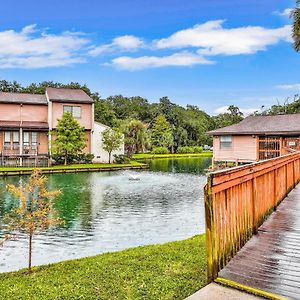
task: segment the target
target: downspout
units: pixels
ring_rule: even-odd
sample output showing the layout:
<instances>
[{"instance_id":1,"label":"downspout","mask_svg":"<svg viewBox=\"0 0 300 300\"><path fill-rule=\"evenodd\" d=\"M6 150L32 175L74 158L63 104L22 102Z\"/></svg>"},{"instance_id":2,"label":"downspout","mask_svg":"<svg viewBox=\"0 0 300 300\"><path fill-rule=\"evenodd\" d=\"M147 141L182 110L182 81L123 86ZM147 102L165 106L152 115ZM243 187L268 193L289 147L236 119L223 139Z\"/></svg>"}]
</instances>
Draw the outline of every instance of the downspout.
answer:
<instances>
[{"instance_id":1,"label":"downspout","mask_svg":"<svg viewBox=\"0 0 300 300\"><path fill-rule=\"evenodd\" d=\"M22 159L23 151L23 119L22 115L23 105L21 102L20 107L20 121L19 138L19 146L20 162L20 166L23 166L23 157Z\"/></svg>"}]
</instances>

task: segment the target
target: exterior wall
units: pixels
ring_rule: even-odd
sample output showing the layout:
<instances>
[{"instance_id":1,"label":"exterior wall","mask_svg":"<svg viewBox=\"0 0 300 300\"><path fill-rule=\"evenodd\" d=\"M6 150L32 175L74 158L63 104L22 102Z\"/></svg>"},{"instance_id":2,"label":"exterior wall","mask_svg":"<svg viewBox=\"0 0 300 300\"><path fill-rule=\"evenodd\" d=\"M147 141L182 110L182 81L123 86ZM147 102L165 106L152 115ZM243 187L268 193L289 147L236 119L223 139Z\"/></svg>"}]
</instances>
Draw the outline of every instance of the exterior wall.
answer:
<instances>
[{"instance_id":1,"label":"exterior wall","mask_svg":"<svg viewBox=\"0 0 300 300\"><path fill-rule=\"evenodd\" d=\"M63 114L63 108L65 105L70 106L80 106L81 108L81 118L77 119L81 126L82 126L86 129L91 131L93 123L92 108L92 104L69 103L51 102L52 104L52 123L50 127L52 128L56 128L57 124L57 119L61 118Z\"/></svg>"},{"instance_id":2,"label":"exterior wall","mask_svg":"<svg viewBox=\"0 0 300 300\"><path fill-rule=\"evenodd\" d=\"M257 160L257 138L250 135L248 136L232 136L232 147L229 149L220 149L220 137L213 136L213 155L214 161L227 161L252 162Z\"/></svg>"},{"instance_id":3,"label":"exterior wall","mask_svg":"<svg viewBox=\"0 0 300 300\"><path fill-rule=\"evenodd\" d=\"M19 104L11 104L1 103L0 106L0 120L5 121L22 121L20 120L26 121L47 122L47 117L48 109L46 105L35 105L23 104L22 106Z\"/></svg>"},{"instance_id":4,"label":"exterior wall","mask_svg":"<svg viewBox=\"0 0 300 300\"><path fill-rule=\"evenodd\" d=\"M4 139L4 135L3 131L0 131L0 153L2 153L3 149Z\"/></svg>"},{"instance_id":5,"label":"exterior wall","mask_svg":"<svg viewBox=\"0 0 300 300\"><path fill-rule=\"evenodd\" d=\"M98 163L108 163L109 159L109 155L108 154L103 148L102 136L102 132L106 130L108 127L99 123L95 122L94 125L94 130L92 134L92 153L95 157L93 162ZM111 157L113 161L113 156L114 154L118 155L120 154L124 154L124 144L122 144L120 148L120 150L116 151L113 152L111 156Z\"/></svg>"}]
</instances>

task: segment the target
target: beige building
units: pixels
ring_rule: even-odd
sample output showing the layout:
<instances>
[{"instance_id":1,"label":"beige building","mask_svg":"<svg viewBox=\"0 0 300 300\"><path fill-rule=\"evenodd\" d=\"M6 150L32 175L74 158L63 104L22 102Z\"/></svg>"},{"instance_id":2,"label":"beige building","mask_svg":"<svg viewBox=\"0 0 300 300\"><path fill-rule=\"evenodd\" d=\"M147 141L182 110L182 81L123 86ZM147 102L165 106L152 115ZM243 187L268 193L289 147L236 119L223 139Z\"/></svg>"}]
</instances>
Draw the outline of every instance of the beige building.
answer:
<instances>
[{"instance_id":1,"label":"beige building","mask_svg":"<svg viewBox=\"0 0 300 300\"><path fill-rule=\"evenodd\" d=\"M52 137L50 131L56 128L58 119L62 117L63 113L70 112L85 129L86 141L85 153L94 153L96 162L106 162L105 156L102 148L98 149L93 145L92 136L95 139L101 139L101 131L98 124L95 132L94 111L94 101L83 90L77 89L53 88L47 88L44 95L0 92L0 166L19 165L27 166L36 165L42 166L48 165Z\"/></svg>"},{"instance_id":2,"label":"beige building","mask_svg":"<svg viewBox=\"0 0 300 300\"><path fill-rule=\"evenodd\" d=\"M239 123L234 125L229 126L208 132L213 136L213 163L222 162L233 162L237 164L244 163L249 163L276 157L296 151L300 150L300 114L288 114L284 115L264 116L249 116Z\"/></svg>"}]
</instances>

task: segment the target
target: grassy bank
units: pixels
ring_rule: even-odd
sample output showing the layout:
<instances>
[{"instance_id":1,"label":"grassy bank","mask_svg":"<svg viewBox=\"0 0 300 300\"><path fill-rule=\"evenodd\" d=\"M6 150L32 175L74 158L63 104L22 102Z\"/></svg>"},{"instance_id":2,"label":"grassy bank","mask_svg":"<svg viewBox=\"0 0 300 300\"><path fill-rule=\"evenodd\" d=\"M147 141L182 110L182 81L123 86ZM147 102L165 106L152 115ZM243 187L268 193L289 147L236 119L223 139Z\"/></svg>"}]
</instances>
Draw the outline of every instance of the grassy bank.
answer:
<instances>
[{"instance_id":1,"label":"grassy bank","mask_svg":"<svg viewBox=\"0 0 300 300\"><path fill-rule=\"evenodd\" d=\"M135 154L133 155L133 159L146 159L165 158L171 158L190 157L212 157L212 152L210 151L203 151L202 153L198 153L182 154L176 154L178 153L172 154L159 154L143 153Z\"/></svg>"},{"instance_id":2,"label":"grassy bank","mask_svg":"<svg viewBox=\"0 0 300 300\"><path fill-rule=\"evenodd\" d=\"M1 288L1 299L110 299L183 299L205 285L206 277L205 236L201 235L183 241L173 242L165 244L140 247L113 253L109 253L87 258L62 262L46 266L36 267L33 274L27 275L24 270L17 272L0 274Z\"/></svg>"},{"instance_id":3,"label":"grassy bank","mask_svg":"<svg viewBox=\"0 0 300 300\"><path fill-rule=\"evenodd\" d=\"M40 169L45 173L67 172L94 171L102 171L123 169L138 168L144 168L148 165L133 160L128 164L74 164L66 166L62 165L47 167L41 167ZM20 174L25 174L29 173L34 169L31 167L0 167L0 175Z\"/></svg>"}]
</instances>

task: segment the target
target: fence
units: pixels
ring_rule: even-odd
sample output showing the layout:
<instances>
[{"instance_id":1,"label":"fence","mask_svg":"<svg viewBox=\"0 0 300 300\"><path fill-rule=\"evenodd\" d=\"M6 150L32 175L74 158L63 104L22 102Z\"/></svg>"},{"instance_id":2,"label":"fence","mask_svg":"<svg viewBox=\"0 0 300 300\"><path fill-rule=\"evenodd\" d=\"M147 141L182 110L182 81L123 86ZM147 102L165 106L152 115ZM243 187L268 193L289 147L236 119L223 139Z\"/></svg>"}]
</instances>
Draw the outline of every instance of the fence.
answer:
<instances>
[{"instance_id":1,"label":"fence","mask_svg":"<svg viewBox=\"0 0 300 300\"><path fill-rule=\"evenodd\" d=\"M217 277L218 273L251 237L269 214L274 210L279 203L299 181L300 177L300 152L295 153L243 166L216 172L210 174L205 189L206 240L208 268L208 277L209 281L213 280Z\"/></svg>"}]
</instances>

